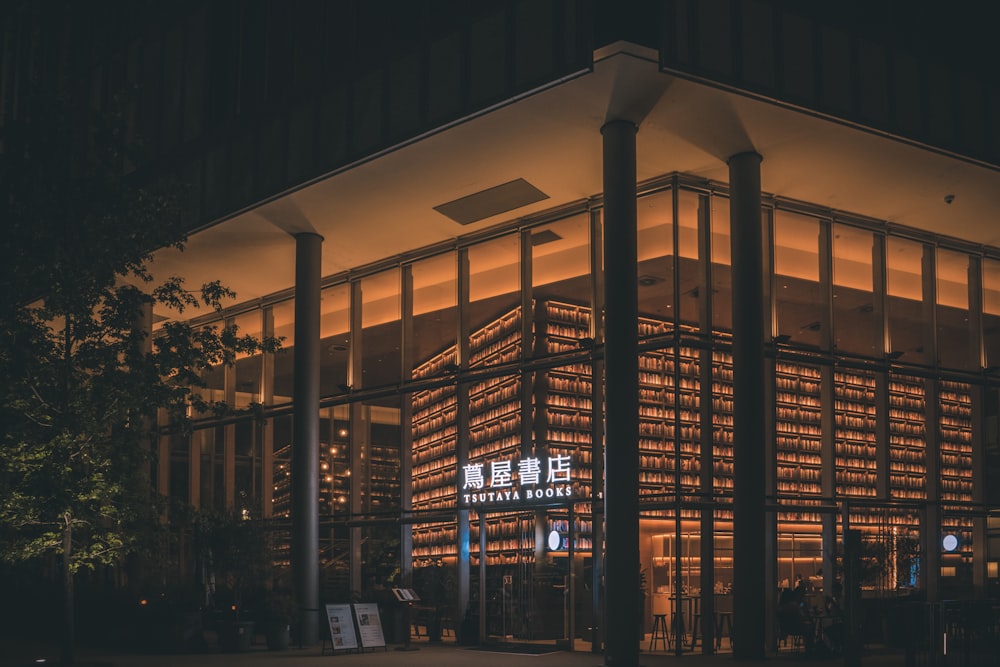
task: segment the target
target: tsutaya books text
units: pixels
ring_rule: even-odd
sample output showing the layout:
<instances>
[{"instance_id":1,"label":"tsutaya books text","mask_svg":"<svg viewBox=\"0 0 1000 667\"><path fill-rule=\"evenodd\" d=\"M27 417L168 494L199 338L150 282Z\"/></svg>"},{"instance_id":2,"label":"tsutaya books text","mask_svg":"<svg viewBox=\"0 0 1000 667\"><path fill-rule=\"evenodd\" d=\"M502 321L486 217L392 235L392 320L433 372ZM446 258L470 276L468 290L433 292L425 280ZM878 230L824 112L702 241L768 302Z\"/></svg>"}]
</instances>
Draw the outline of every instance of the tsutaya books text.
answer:
<instances>
[{"instance_id":1,"label":"tsutaya books text","mask_svg":"<svg viewBox=\"0 0 1000 667\"><path fill-rule=\"evenodd\" d=\"M570 455L558 455L544 458L528 457L517 460L505 459L471 463L463 466L460 494L461 504L468 506L492 504L499 505L529 501L540 501L574 497L574 490L571 479L572 461Z\"/></svg>"}]
</instances>

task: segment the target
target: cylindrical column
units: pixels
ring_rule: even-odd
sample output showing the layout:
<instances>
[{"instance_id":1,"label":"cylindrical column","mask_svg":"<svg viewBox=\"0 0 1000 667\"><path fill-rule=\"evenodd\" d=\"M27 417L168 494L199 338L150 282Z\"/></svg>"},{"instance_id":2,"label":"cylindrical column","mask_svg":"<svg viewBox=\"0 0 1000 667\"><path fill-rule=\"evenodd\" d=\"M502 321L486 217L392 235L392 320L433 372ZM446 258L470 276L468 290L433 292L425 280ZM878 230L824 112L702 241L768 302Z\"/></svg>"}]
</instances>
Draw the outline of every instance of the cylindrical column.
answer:
<instances>
[{"instance_id":1,"label":"cylindrical column","mask_svg":"<svg viewBox=\"0 0 1000 667\"><path fill-rule=\"evenodd\" d=\"M636 166L636 125L627 121L617 120L606 123L602 129L603 136L605 304L605 352L606 414L605 489L604 496L606 529L605 540L606 641L605 664L611 667L634 667L638 664L639 638L637 634L642 624L639 593L640 575L638 504L638 349Z\"/></svg>"},{"instance_id":2,"label":"cylindrical column","mask_svg":"<svg viewBox=\"0 0 1000 667\"><path fill-rule=\"evenodd\" d=\"M296 234L294 356L292 478L292 546L291 561L295 591L299 608L298 618L299 640L302 645L313 645L318 642L319 602L319 527L318 518L319 496L319 438L320 300L322 236L312 233Z\"/></svg>"},{"instance_id":3,"label":"cylindrical column","mask_svg":"<svg viewBox=\"0 0 1000 667\"><path fill-rule=\"evenodd\" d=\"M729 161L731 201L731 253L732 259L734 450L734 565L733 584L735 656L742 659L764 658L765 616L761 611L768 594L765 584L765 454L765 411L763 387L765 383L763 278L760 176L761 156L752 151L732 156Z\"/></svg>"}]
</instances>

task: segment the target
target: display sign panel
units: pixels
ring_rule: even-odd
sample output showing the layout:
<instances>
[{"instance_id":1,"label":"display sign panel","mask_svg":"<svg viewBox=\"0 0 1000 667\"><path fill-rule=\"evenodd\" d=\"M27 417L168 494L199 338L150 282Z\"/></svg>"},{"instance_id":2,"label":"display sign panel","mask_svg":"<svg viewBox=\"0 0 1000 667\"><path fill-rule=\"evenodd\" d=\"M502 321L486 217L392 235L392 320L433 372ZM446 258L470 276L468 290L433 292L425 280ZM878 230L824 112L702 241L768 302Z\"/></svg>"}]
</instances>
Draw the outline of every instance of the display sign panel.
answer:
<instances>
[{"instance_id":1,"label":"display sign panel","mask_svg":"<svg viewBox=\"0 0 1000 667\"><path fill-rule=\"evenodd\" d=\"M519 459L495 459L470 463L462 467L458 498L460 505L466 507L506 506L573 499L578 492L572 484L572 458L569 454L544 457L526 457Z\"/></svg>"},{"instance_id":2,"label":"display sign panel","mask_svg":"<svg viewBox=\"0 0 1000 667\"><path fill-rule=\"evenodd\" d=\"M385 647L386 643L380 619L379 610L377 603L357 603L353 604L360 642L363 648L380 647Z\"/></svg>"},{"instance_id":3,"label":"display sign panel","mask_svg":"<svg viewBox=\"0 0 1000 667\"><path fill-rule=\"evenodd\" d=\"M325 604L332 646L334 651L341 650L358 649L358 644L353 621L351 605L347 604Z\"/></svg>"}]
</instances>

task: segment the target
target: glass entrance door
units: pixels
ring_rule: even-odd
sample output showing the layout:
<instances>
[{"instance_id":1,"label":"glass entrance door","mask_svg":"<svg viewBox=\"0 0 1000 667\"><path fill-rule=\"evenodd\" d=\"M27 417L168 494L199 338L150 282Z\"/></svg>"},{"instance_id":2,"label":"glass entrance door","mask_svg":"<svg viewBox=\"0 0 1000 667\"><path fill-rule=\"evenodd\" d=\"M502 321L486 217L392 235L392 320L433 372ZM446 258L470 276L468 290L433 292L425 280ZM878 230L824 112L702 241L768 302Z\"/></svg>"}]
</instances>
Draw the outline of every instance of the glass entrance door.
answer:
<instances>
[{"instance_id":1,"label":"glass entrance door","mask_svg":"<svg viewBox=\"0 0 1000 667\"><path fill-rule=\"evenodd\" d=\"M571 578L568 546L573 537L570 522L564 520L565 510L528 510L524 511L480 514L473 526L479 547L472 555L474 567L478 563L482 584L484 630L487 641L550 643L568 646L571 616ZM485 563L478 558L480 548L485 555Z\"/></svg>"}]
</instances>

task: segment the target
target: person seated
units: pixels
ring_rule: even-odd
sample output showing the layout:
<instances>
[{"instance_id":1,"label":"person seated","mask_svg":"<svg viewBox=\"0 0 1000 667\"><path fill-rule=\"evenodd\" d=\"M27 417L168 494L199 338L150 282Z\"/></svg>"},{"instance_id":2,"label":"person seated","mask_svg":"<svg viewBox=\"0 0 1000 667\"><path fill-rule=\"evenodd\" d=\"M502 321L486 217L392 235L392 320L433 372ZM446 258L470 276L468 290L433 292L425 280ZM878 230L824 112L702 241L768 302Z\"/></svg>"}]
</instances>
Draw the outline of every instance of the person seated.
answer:
<instances>
[{"instance_id":1,"label":"person seated","mask_svg":"<svg viewBox=\"0 0 1000 667\"><path fill-rule=\"evenodd\" d=\"M779 639L785 640L788 636L801 638L802 644L807 652L811 652L814 646L815 638L814 623L807 613L804 604L804 589L799 593L791 590L788 595L782 594L777 612L779 627Z\"/></svg>"}]
</instances>

